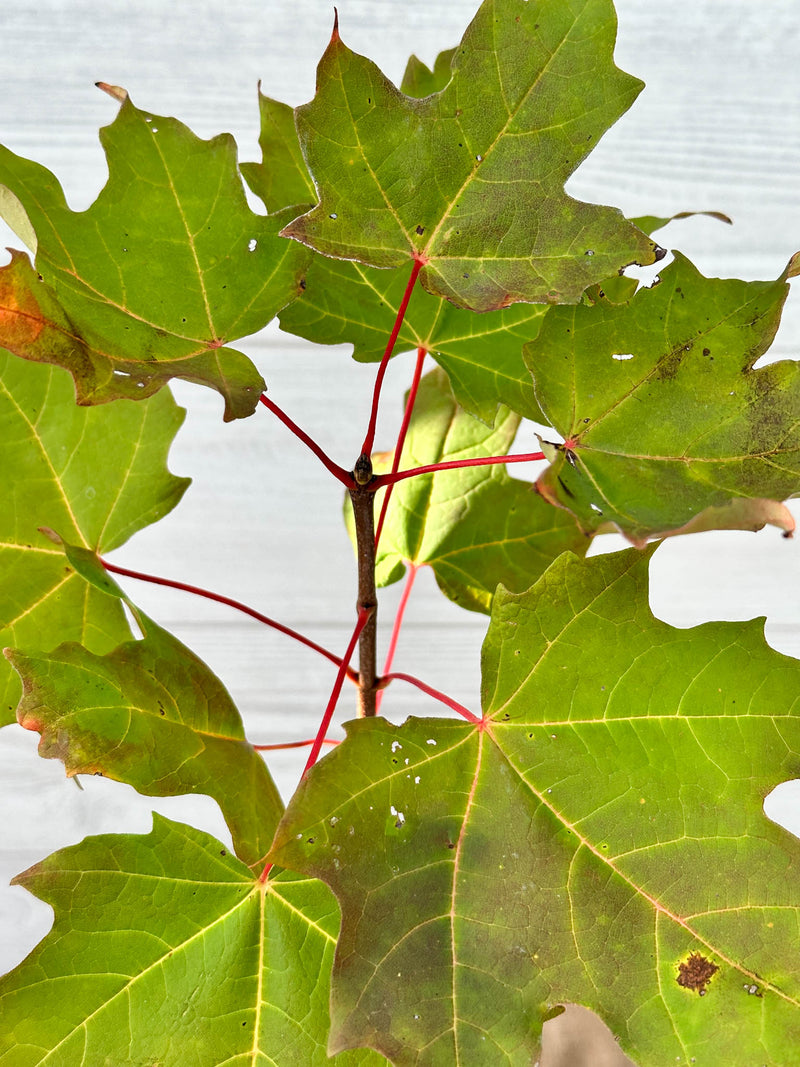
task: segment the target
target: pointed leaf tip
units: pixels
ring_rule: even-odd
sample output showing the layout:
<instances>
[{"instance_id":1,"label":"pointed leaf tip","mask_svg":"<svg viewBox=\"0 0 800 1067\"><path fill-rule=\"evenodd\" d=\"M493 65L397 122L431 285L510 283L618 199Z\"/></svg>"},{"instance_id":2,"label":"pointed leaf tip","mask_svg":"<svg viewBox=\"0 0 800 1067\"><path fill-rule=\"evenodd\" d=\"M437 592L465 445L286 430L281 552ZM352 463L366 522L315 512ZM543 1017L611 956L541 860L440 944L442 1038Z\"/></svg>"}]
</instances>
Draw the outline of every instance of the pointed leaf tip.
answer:
<instances>
[{"instance_id":1,"label":"pointed leaf tip","mask_svg":"<svg viewBox=\"0 0 800 1067\"><path fill-rule=\"evenodd\" d=\"M338 10L334 5L334 21L333 28L331 36L331 42L333 42L340 39L339 30L339 21Z\"/></svg>"},{"instance_id":2,"label":"pointed leaf tip","mask_svg":"<svg viewBox=\"0 0 800 1067\"><path fill-rule=\"evenodd\" d=\"M797 251L790 259L786 268L786 278L792 278L800 275L800 251Z\"/></svg>"},{"instance_id":3,"label":"pointed leaf tip","mask_svg":"<svg viewBox=\"0 0 800 1067\"><path fill-rule=\"evenodd\" d=\"M104 82L99 81L94 84L104 92L121 103L123 103L127 100L129 95L126 89L122 87Z\"/></svg>"}]
</instances>

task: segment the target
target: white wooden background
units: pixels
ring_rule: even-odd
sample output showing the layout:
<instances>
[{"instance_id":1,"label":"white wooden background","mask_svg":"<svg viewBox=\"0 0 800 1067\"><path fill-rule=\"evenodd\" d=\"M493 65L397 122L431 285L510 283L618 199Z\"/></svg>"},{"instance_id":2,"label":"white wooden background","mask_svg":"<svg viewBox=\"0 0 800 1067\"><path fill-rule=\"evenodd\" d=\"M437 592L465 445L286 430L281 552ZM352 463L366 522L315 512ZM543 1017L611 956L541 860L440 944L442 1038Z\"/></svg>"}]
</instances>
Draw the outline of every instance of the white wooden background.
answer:
<instances>
[{"instance_id":1,"label":"white wooden background","mask_svg":"<svg viewBox=\"0 0 800 1067\"><path fill-rule=\"evenodd\" d=\"M567 187L578 198L619 205L626 214L668 214L687 209L720 209L736 219L733 229L706 218L673 224L659 239L684 250L705 274L774 279L800 244L800 4L795 0L617 0L620 28L616 62L648 83L634 109L610 132ZM88 207L106 177L95 130L113 119L115 104L92 86L97 79L124 85L140 107L181 118L203 137L228 129L238 138L242 160L258 159L256 82L269 94L298 105L313 94L315 64L329 37L333 9L328 0L136 0L20 0L0 10L0 141L56 171L74 208ZM352 623L355 594L353 557L340 520L340 489L266 412L225 427L216 393L183 385L175 391L190 413L172 453L171 468L195 480L179 510L114 555L114 561L226 592L311 634L336 651L344 648ZM207 797L152 800L107 780L89 779L80 793L58 763L37 759L35 736L12 725L0 733L0 878L3 882L53 850L98 832L148 831L153 808L226 837L219 811ZM330 666L280 636L196 598L129 582L131 596L205 658L226 682L244 715L251 740L264 742L312 735L333 680ZM674 625L766 615L768 638L777 649L800 655L799 541L787 542L770 529L757 536L735 532L676 540L661 547L654 560L653 610ZM356 458L367 414L374 371L351 362L346 348L318 350L270 328L242 346L260 367L276 400L346 466ZM411 51L431 63L438 51L457 42L478 0L338 0L342 37L398 80ZM418 581L396 662L478 709L479 653L486 622L445 602L425 573ZM50 928L51 911L19 888L0 890L0 972L16 964ZM620 1063L614 1048L577 1052L578 1030L548 1024L548 1067ZM411 364L407 356L392 363L378 445L390 446ZM383 710L399 722L408 714L438 714L439 707L398 684L387 695ZM800 298L794 293L773 353L795 359L800 349ZM281 789L290 796L305 755L287 754L270 761ZM800 792L787 785L771 811L800 829ZM383 634L391 621L398 586L381 599ZM351 717L352 695L344 694L339 718ZM0 229L3 243L20 244Z\"/></svg>"}]
</instances>

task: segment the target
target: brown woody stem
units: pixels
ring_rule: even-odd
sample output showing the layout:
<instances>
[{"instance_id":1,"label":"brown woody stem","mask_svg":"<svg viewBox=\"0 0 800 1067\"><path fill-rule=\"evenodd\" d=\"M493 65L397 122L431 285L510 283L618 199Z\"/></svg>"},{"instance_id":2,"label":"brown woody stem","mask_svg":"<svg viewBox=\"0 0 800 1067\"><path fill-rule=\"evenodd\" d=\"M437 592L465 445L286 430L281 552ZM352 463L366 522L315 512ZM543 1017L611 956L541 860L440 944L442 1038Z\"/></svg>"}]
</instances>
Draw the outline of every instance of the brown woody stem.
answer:
<instances>
[{"instance_id":1,"label":"brown woody stem","mask_svg":"<svg viewBox=\"0 0 800 1067\"><path fill-rule=\"evenodd\" d=\"M371 461L368 455L362 453L353 471L355 486L349 490L353 510L356 535L358 578L358 599L357 606L359 613L369 612L369 617L359 637L359 717L376 716L377 668L376 635L377 597L375 581L375 561L376 557L374 519L374 492L371 487L373 477Z\"/></svg>"}]
</instances>

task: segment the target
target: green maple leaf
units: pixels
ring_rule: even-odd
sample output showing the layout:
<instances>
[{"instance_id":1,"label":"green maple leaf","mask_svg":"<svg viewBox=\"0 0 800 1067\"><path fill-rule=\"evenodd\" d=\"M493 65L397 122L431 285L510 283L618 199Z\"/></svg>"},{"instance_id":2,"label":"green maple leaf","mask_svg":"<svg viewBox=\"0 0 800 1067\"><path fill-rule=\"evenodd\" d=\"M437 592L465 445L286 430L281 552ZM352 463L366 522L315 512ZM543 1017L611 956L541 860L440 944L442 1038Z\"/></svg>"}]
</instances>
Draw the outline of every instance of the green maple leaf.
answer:
<instances>
[{"instance_id":1,"label":"green maple leaf","mask_svg":"<svg viewBox=\"0 0 800 1067\"><path fill-rule=\"evenodd\" d=\"M225 346L231 341L258 331L297 294L307 254L276 235L293 212L266 218L249 210L237 168L235 143L228 134L203 142L177 121L138 110L126 97L114 122L100 132L109 167L109 181L88 211L72 212L55 177L43 167L0 147L0 210L36 255L36 272L20 254L0 275L0 345L25 358L61 364L73 373L79 403L93 404L121 397L138 399L156 392L171 376L210 385L224 396L226 420L251 414L265 383L247 356Z\"/></svg>"},{"instance_id":2,"label":"green maple leaf","mask_svg":"<svg viewBox=\"0 0 800 1067\"><path fill-rule=\"evenodd\" d=\"M4 429L0 443L0 569L4 578L0 598L0 647L14 645L49 649L62 640L78 640L101 654L131 636L120 602L105 595L78 573L58 547L39 531L44 527L55 528L69 542L97 552L107 552L121 545L135 532L166 514L178 503L190 480L171 475L166 468L166 453L185 415L166 391L139 404L127 401L95 408L76 407L70 376L58 367L37 365L0 352L0 421ZM19 679L4 659L0 659L0 726L12 722L20 691Z\"/></svg>"},{"instance_id":3,"label":"green maple leaf","mask_svg":"<svg viewBox=\"0 0 800 1067\"><path fill-rule=\"evenodd\" d=\"M544 418L535 400L529 372L522 361L521 347L532 335L546 308L522 304L477 316L417 287L406 314L395 351L425 348L447 372L460 405L490 424L500 402L527 417L540 422ZM313 255L305 273L301 297L284 308L279 317L282 330L320 344L352 343L354 359L365 362L380 361L408 280L406 267L383 271L357 263ZM272 212L296 203L313 203L317 196L302 155L291 107L261 95L261 133L262 163L242 164L241 171L250 186ZM401 86L406 95L423 96L443 88L449 78L453 49L440 53L432 70L412 55Z\"/></svg>"},{"instance_id":4,"label":"green maple leaf","mask_svg":"<svg viewBox=\"0 0 800 1067\"><path fill-rule=\"evenodd\" d=\"M640 290L628 304L613 305L601 300L591 306L551 309L525 354L546 421L565 437L564 445L550 446L551 465L536 483L544 496L572 512L586 531L611 522L635 543L682 528L700 512L721 508L725 526L731 500L755 501L751 507L736 506L745 514L744 525L758 521L768 501L781 501L800 491L800 367L785 360L753 371L754 362L768 350L778 325L795 262L773 283L704 278L679 252L654 287Z\"/></svg>"},{"instance_id":5,"label":"green maple leaf","mask_svg":"<svg viewBox=\"0 0 800 1067\"><path fill-rule=\"evenodd\" d=\"M528 588L560 553L568 549L583 555L590 542L565 512L551 507L536 494L532 484L510 477L502 464L439 472L400 481L394 488L377 554L376 581L385 586L401 578L407 564L430 566L444 595L463 607L488 613L498 583L517 591ZM516 437L520 418L501 408L492 430L457 407L442 370L436 370L422 378L400 463L400 470L447 461L506 454ZM374 465L377 472L390 469L390 457L383 457ZM346 510L352 538L352 510Z\"/></svg>"},{"instance_id":6,"label":"green maple leaf","mask_svg":"<svg viewBox=\"0 0 800 1067\"><path fill-rule=\"evenodd\" d=\"M276 213L292 205L309 205L316 201L316 192L303 157L295 127L294 109L285 104L265 96L259 91L259 104L261 123L259 142L262 153L262 163L243 163L240 167L243 176L254 193L261 198L269 212Z\"/></svg>"},{"instance_id":7,"label":"green maple leaf","mask_svg":"<svg viewBox=\"0 0 800 1067\"><path fill-rule=\"evenodd\" d=\"M653 263L658 248L614 209L580 203L565 195L563 184L603 133L633 102L642 85L613 64L616 21L611 0L578 0L568 5L512 0L485 0L455 53L451 79L442 91L418 100L400 93L373 63L347 49L336 30L319 66L316 99L296 111L297 129L321 202L282 231L327 255L387 268L423 260L420 280L427 291L474 310L487 311L518 302L575 302L586 288L632 262Z\"/></svg>"},{"instance_id":8,"label":"green maple leaf","mask_svg":"<svg viewBox=\"0 0 800 1067\"><path fill-rule=\"evenodd\" d=\"M9 1067L79 1063L171 1067L272 1064L276 1067L325 1066L330 965L338 927L338 909L328 889L320 883L283 872L260 886L250 871L211 836L156 815L150 835L103 835L58 852L13 880L53 906L55 928L17 969L0 982L0 1063ZM371 1067L384 1061L373 1053L356 1051L333 1061L343 1067Z\"/></svg>"},{"instance_id":9,"label":"green maple leaf","mask_svg":"<svg viewBox=\"0 0 800 1067\"><path fill-rule=\"evenodd\" d=\"M276 836L273 859L329 883L343 911L332 989L332 1051L365 1044L380 1050L396 1064L530 1064L538 1053L541 1025L558 1002L584 1003L602 1016L639 1067L702 1063L755 1063L784 1067L800 1043L800 977L795 946L800 900L791 872L800 860L800 843L764 816L763 799L775 785L800 773L799 664L766 646L762 623L712 623L681 631L654 619L648 607L647 554L632 550L582 561L565 552L530 591L519 595L497 593L483 655L483 723L479 726L442 719L410 719L401 727L377 718L350 723L346 741L312 770L296 795Z\"/></svg>"},{"instance_id":10,"label":"green maple leaf","mask_svg":"<svg viewBox=\"0 0 800 1067\"><path fill-rule=\"evenodd\" d=\"M231 832L237 856L259 872L284 806L263 760L246 740L241 717L224 686L208 667L183 644L137 609L89 551L64 545L67 558L76 571L106 595L125 602L135 618L144 638L128 641L102 657L71 641L45 654L6 649L6 655L23 680L23 695L16 713L21 726L40 733L39 755L63 760L68 775L99 774L127 783L146 795L159 797L201 792L217 800Z\"/></svg>"}]
</instances>

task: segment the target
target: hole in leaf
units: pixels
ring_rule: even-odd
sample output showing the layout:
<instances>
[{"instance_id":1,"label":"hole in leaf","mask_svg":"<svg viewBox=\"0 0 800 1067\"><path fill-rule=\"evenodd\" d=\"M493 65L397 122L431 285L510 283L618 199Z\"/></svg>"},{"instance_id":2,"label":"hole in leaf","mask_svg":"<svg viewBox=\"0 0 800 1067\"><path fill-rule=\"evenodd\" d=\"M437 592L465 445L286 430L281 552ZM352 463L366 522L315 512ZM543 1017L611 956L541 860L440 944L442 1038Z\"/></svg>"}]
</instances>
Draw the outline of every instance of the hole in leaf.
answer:
<instances>
[{"instance_id":1,"label":"hole in leaf","mask_svg":"<svg viewBox=\"0 0 800 1067\"><path fill-rule=\"evenodd\" d=\"M763 803L763 810L768 818L796 836L800 838L800 779L794 779L779 784L768 794Z\"/></svg>"},{"instance_id":2,"label":"hole in leaf","mask_svg":"<svg viewBox=\"0 0 800 1067\"><path fill-rule=\"evenodd\" d=\"M632 352L627 354L613 354L612 357L613 359L621 361L628 360L634 358Z\"/></svg>"},{"instance_id":3,"label":"hole in leaf","mask_svg":"<svg viewBox=\"0 0 800 1067\"><path fill-rule=\"evenodd\" d=\"M582 1064L609 1067L633 1067L631 1061L623 1055L612 1032L596 1014L587 1008L571 1004L561 1005L548 1005L544 1017L541 1063L567 1065Z\"/></svg>"}]
</instances>

